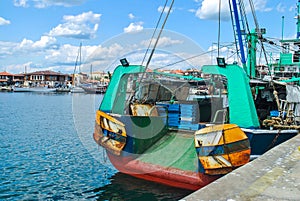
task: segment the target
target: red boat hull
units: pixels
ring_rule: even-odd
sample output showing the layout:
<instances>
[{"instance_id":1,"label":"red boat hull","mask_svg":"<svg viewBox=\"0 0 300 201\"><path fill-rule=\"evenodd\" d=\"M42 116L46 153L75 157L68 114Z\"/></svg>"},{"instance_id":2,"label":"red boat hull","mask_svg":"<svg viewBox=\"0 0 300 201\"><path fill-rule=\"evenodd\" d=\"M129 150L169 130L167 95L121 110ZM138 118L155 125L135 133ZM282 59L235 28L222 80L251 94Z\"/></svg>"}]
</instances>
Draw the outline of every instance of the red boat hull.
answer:
<instances>
[{"instance_id":1,"label":"red boat hull","mask_svg":"<svg viewBox=\"0 0 300 201\"><path fill-rule=\"evenodd\" d=\"M119 171L123 173L128 174L134 177L167 185L179 188L187 189L192 190L197 190L203 187L221 177L222 176L218 176L206 175L199 172L186 171L175 168L169 167L163 167L158 165L146 163L141 161L137 159L133 159L130 157L124 157L115 155L107 151L108 156L111 162Z\"/></svg>"}]
</instances>

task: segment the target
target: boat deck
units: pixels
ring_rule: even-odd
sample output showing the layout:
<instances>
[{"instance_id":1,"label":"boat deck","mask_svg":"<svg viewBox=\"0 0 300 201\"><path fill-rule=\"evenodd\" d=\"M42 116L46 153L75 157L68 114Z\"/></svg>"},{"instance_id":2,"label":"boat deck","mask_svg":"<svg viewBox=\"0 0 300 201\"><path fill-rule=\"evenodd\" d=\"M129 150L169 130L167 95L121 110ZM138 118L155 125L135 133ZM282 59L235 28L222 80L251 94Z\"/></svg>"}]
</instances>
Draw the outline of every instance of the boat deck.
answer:
<instances>
[{"instance_id":1,"label":"boat deck","mask_svg":"<svg viewBox=\"0 0 300 201\"><path fill-rule=\"evenodd\" d=\"M173 131L163 137L156 143L151 147L145 153L139 157L139 160L148 163L160 165L166 167L180 168L180 169L193 171L196 172L197 170L197 155L194 146L194 135L190 133L176 133L176 131ZM195 161L192 164L191 161Z\"/></svg>"}]
</instances>

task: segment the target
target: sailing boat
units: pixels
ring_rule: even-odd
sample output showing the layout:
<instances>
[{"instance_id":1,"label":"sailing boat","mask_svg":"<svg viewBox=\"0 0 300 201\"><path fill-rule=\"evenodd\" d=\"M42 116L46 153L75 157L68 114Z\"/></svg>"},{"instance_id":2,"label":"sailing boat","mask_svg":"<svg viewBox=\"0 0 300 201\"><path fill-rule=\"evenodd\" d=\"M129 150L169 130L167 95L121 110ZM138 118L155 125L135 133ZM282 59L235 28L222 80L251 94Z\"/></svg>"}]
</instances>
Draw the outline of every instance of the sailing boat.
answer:
<instances>
[{"instance_id":1,"label":"sailing boat","mask_svg":"<svg viewBox=\"0 0 300 201\"><path fill-rule=\"evenodd\" d=\"M81 53L82 43L80 43L80 46L78 50L78 56L77 54L74 70L72 77L72 85L69 87L71 88L70 91L72 93L84 93L84 91L80 85L81 85L80 82L80 78L79 76L75 76L76 74L76 70L78 62L78 57L79 59L79 66L80 69L81 62ZM79 68L79 72L80 72L80 70Z\"/></svg>"},{"instance_id":2,"label":"sailing boat","mask_svg":"<svg viewBox=\"0 0 300 201\"><path fill-rule=\"evenodd\" d=\"M97 94L102 94L106 92L107 87L108 83L106 82L100 82L100 81L95 83L93 77L92 72L93 72L92 68L92 64L91 66L90 75L91 79L87 85L83 86L81 86L86 93Z\"/></svg>"},{"instance_id":3,"label":"sailing boat","mask_svg":"<svg viewBox=\"0 0 300 201\"><path fill-rule=\"evenodd\" d=\"M217 58L218 65L206 65L202 67L202 71L206 76L202 78L176 75L155 71L147 72L147 66L137 65L132 65L124 58L114 72L99 109L96 113L95 127L93 136L96 143L104 148L111 162L119 171L135 177L181 188L196 190L212 182L235 169L247 163L252 159L264 153L273 147L299 134L299 117L295 116L299 102L291 102L288 97L294 93L294 85L287 86L280 80L269 82L250 78L247 69L235 64L226 64L224 58ZM191 92L195 83L208 87L209 95L196 95ZM238 9L234 9L234 13L238 13Z\"/></svg>"}]
</instances>

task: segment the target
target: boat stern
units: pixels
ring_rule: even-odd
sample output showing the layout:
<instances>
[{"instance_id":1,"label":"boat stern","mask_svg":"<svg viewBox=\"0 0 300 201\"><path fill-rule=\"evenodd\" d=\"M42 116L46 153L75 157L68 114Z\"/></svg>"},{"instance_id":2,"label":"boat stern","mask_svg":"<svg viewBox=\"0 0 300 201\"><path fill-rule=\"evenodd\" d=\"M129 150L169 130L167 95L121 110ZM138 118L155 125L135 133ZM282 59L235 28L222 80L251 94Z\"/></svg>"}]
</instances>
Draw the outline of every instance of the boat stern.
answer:
<instances>
[{"instance_id":1,"label":"boat stern","mask_svg":"<svg viewBox=\"0 0 300 201\"><path fill-rule=\"evenodd\" d=\"M250 161L250 143L246 134L237 125L233 124L224 124L222 125L215 125L206 127L195 132L195 146L197 153L199 161L199 171L209 175L213 175L226 174L230 172L234 169L243 165Z\"/></svg>"}]
</instances>

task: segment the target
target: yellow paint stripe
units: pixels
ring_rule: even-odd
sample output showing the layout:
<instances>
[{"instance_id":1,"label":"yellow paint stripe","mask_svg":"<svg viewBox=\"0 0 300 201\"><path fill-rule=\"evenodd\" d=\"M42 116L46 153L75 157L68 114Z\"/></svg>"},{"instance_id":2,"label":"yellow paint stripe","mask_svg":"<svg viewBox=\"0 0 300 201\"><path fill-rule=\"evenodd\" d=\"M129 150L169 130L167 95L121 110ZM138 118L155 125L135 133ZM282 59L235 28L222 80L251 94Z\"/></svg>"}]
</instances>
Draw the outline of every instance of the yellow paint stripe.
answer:
<instances>
[{"instance_id":1,"label":"yellow paint stripe","mask_svg":"<svg viewBox=\"0 0 300 201\"><path fill-rule=\"evenodd\" d=\"M115 123L119 125L124 127L125 125L123 123L109 115L104 112L103 112L99 110L97 110L97 120L99 116L100 117L101 116L109 120L110 121Z\"/></svg>"},{"instance_id":2,"label":"yellow paint stripe","mask_svg":"<svg viewBox=\"0 0 300 201\"><path fill-rule=\"evenodd\" d=\"M117 130L121 130L123 132L119 133L117 134L119 134L125 137L127 136L125 128L125 125L121 122L109 115L99 110L98 109L96 116L96 121L98 125L107 130L111 132L117 133L119 131ZM104 118L103 119L103 121L100 121L100 117Z\"/></svg>"}]
</instances>

